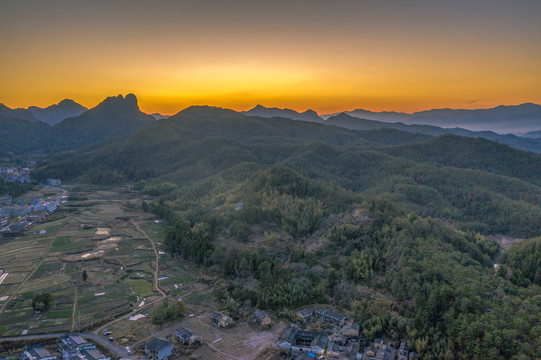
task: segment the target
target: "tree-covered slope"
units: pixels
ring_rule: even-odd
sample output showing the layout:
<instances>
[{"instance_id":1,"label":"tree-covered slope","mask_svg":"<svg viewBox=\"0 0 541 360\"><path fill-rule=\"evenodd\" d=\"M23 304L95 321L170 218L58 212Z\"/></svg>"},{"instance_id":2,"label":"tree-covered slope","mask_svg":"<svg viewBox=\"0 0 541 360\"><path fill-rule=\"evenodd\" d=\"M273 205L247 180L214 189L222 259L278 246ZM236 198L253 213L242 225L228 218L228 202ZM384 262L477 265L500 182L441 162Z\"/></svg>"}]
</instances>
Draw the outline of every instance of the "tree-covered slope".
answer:
<instances>
[{"instance_id":1,"label":"tree-covered slope","mask_svg":"<svg viewBox=\"0 0 541 360\"><path fill-rule=\"evenodd\" d=\"M535 358L541 350L536 316L541 309L535 275L529 287L523 287L510 275L497 276L493 265L500 253L499 245L483 235L494 233L530 237L541 234L541 188L533 175L538 169L539 157L488 141L451 136L427 139L393 129L358 132L330 126L278 118L265 119L249 117L223 109L195 107L141 129L122 141L46 159L34 175L44 178L51 176L101 183L130 182L155 200L150 204L143 202L142 208L168 220L171 225L164 238L165 250L197 264L218 278L213 294L233 311L246 301L260 308L274 310L286 319L301 305L328 303L363 324L363 336L372 339L383 336L396 340L406 338L423 359L508 359ZM535 258L522 268L509 258L501 262L506 274L521 274L518 279L529 278Z\"/></svg>"},{"instance_id":2,"label":"tree-covered slope","mask_svg":"<svg viewBox=\"0 0 541 360\"><path fill-rule=\"evenodd\" d=\"M1 131L0 140L0 155L17 154L41 150L45 152L52 146L49 134L51 129L47 124L37 121L31 121L23 119L7 117L0 115L0 127Z\"/></svg>"},{"instance_id":3,"label":"tree-covered slope","mask_svg":"<svg viewBox=\"0 0 541 360\"><path fill-rule=\"evenodd\" d=\"M202 107L191 107L170 118L158 121L133 134L124 141L88 152L69 155L58 161L50 161L35 173L40 177L56 176L67 179L86 174L91 181L110 183L129 180L145 180L151 183L169 182L182 186L207 179L223 171L244 163L252 163L262 168L280 164L286 165L311 178L333 182L350 191L381 196L396 202L420 215L437 217L457 222L461 228L486 233L499 233L517 236L537 236L541 231L541 190L537 174L541 171L541 156L516 150L487 140L466 138L448 135L425 141L424 135L417 135L392 129L363 132L280 118L265 119L245 116L226 109ZM366 146L377 142L381 144L410 143L402 146Z\"/></svg>"},{"instance_id":4,"label":"tree-covered slope","mask_svg":"<svg viewBox=\"0 0 541 360\"><path fill-rule=\"evenodd\" d=\"M453 135L445 135L423 143L413 144L387 149L383 152L396 156L407 158L412 160L440 165L483 170L489 172L514 177L537 184L541 184L541 155L526 152L511 148L505 145L479 138L466 138Z\"/></svg>"},{"instance_id":5,"label":"tree-covered slope","mask_svg":"<svg viewBox=\"0 0 541 360\"><path fill-rule=\"evenodd\" d=\"M128 94L125 98L121 95L114 97L110 97L106 99L96 107L85 112L79 116L65 119L54 126L51 131L55 139L55 145L61 149L68 149L79 148L105 139L111 137L124 136L131 133L144 126L154 122L154 118L141 112L138 106L136 97L132 94Z\"/></svg>"}]
</instances>

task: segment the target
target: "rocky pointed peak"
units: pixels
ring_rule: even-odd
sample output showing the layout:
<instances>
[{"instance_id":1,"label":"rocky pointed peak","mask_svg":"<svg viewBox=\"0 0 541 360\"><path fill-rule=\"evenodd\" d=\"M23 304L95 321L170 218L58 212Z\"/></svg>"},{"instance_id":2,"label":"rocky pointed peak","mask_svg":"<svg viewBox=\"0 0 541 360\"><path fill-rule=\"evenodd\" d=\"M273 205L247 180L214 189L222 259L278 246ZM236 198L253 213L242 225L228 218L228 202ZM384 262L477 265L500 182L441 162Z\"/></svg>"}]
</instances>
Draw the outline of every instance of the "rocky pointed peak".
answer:
<instances>
[{"instance_id":1,"label":"rocky pointed peak","mask_svg":"<svg viewBox=\"0 0 541 360\"><path fill-rule=\"evenodd\" d=\"M130 104L138 108L138 102L137 97L132 93L130 93L126 95L124 99L126 103Z\"/></svg>"},{"instance_id":2,"label":"rocky pointed peak","mask_svg":"<svg viewBox=\"0 0 541 360\"><path fill-rule=\"evenodd\" d=\"M108 97L104 100L97 106L93 109L105 109L109 110L114 109L118 109L135 111L139 111L138 101L135 95L130 93L125 96L120 94L117 96Z\"/></svg>"}]
</instances>

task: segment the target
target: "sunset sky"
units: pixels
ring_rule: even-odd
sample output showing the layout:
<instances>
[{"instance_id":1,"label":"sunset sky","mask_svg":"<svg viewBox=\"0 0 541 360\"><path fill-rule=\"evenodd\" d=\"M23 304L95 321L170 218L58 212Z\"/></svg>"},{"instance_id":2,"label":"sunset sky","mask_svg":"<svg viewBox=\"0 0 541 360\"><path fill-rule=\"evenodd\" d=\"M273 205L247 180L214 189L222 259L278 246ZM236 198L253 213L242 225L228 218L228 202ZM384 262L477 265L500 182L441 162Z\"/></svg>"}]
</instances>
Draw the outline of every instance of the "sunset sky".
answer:
<instances>
[{"instance_id":1,"label":"sunset sky","mask_svg":"<svg viewBox=\"0 0 541 360\"><path fill-rule=\"evenodd\" d=\"M70 98L90 108L109 95L136 93L143 111L170 114L192 104L206 104L244 110L257 105L287 107L302 111L311 108L322 114L355 109L413 111L442 107L463 108L485 108L502 104L541 103L541 0L458 0L448 1L426 0L331 0L291 0L287 1L229 0L158 1L2 0L0 7L0 102L12 107L45 106Z\"/></svg>"}]
</instances>

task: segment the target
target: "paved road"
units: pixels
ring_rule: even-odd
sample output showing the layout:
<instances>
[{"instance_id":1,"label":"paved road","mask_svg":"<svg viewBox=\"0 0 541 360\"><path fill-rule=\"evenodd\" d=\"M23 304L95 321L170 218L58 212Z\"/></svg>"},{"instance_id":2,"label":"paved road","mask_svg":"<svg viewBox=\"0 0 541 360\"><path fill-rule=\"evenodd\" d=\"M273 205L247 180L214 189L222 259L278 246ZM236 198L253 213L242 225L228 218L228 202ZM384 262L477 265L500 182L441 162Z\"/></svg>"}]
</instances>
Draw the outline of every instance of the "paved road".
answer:
<instances>
[{"instance_id":1,"label":"paved road","mask_svg":"<svg viewBox=\"0 0 541 360\"><path fill-rule=\"evenodd\" d=\"M128 355L124 348L116 344L111 342L104 338L96 334L84 333L80 333L79 335L84 338L90 340L103 346L107 348L118 357L129 359L134 357ZM0 343L3 342L13 341L30 340L54 339L59 338L65 335L67 333L53 333L51 334L33 335L29 335L12 337L0 338Z\"/></svg>"}]
</instances>

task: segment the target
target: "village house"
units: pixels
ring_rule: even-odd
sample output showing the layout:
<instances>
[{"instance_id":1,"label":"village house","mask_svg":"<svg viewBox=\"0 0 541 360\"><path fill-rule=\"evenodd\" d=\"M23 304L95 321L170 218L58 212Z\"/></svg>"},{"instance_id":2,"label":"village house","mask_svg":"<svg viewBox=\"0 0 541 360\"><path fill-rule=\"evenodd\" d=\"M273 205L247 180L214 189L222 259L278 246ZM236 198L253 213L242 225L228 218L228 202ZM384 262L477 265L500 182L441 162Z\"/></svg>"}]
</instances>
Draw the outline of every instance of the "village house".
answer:
<instances>
[{"instance_id":1,"label":"village house","mask_svg":"<svg viewBox=\"0 0 541 360\"><path fill-rule=\"evenodd\" d=\"M182 327L176 330L176 336L179 342L184 345L195 345L200 343L201 341L199 337L195 335L192 331L183 327Z\"/></svg>"},{"instance_id":2,"label":"village house","mask_svg":"<svg viewBox=\"0 0 541 360\"><path fill-rule=\"evenodd\" d=\"M32 210L32 206L28 205L22 205L24 206L16 207L14 208L12 214L14 217L23 216L31 212Z\"/></svg>"},{"instance_id":3,"label":"village house","mask_svg":"<svg viewBox=\"0 0 541 360\"><path fill-rule=\"evenodd\" d=\"M336 340L328 342L326 354L330 358L334 358L342 360L354 360L358 358L359 343L345 339Z\"/></svg>"},{"instance_id":4,"label":"village house","mask_svg":"<svg viewBox=\"0 0 541 360\"><path fill-rule=\"evenodd\" d=\"M43 198L33 198L32 200L27 203L32 206L33 206L43 201Z\"/></svg>"},{"instance_id":5,"label":"village house","mask_svg":"<svg viewBox=\"0 0 541 360\"><path fill-rule=\"evenodd\" d=\"M305 352L309 352L320 358L325 352L327 344L328 338L325 332L300 330L298 326L293 325L285 331L279 343L279 346L282 352L291 355L298 355Z\"/></svg>"},{"instance_id":6,"label":"village house","mask_svg":"<svg viewBox=\"0 0 541 360\"><path fill-rule=\"evenodd\" d=\"M14 208L11 206L5 206L0 208L0 216L7 218L11 217Z\"/></svg>"},{"instance_id":7,"label":"village house","mask_svg":"<svg viewBox=\"0 0 541 360\"><path fill-rule=\"evenodd\" d=\"M5 195L1 197L0 198L0 205L11 205L12 203L12 196L10 195Z\"/></svg>"},{"instance_id":8,"label":"village house","mask_svg":"<svg viewBox=\"0 0 541 360\"><path fill-rule=\"evenodd\" d=\"M31 224L23 221L23 222L12 224L6 229L2 231L3 237L11 237L20 236L24 235L24 231L28 229L29 228Z\"/></svg>"},{"instance_id":9,"label":"village house","mask_svg":"<svg viewBox=\"0 0 541 360\"><path fill-rule=\"evenodd\" d=\"M216 312L214 312L211 317L211 323L217 327L225 328L233 325L233 320L228 316L224 314Z\"/></svg>"},{"instance_id":10,"label":"village house","mask_svg":"<svg viewBox=\"0 0 541 360\"><path fill-rule=\"evenodd\" d=\"M3 178L7 182L17 182L22 183L31 181L29 176L30 170L27 168L21 169L14 167L0 167L0 178Z\"/></svg>"},{"instance_id":11,"label":"village house","mask_svg":"<svg viewBox=\"0 0 541 360\"><path fill-rule=\"evenodd\" d=\"M64 360L76 359L80 359L81 355L81 351L86 350L94 349L97 347L93 344L84 339L78 334L67 334L60 338L57 343L61 352Z\"/></svg>"},{"instance_id":12,"label":"village house","mask_svg":"<svg viewBox=\"0 0 541 360\"><path fill-rule=\"evenodd\" d=\"M373 344L365 349L363 356L363 360L394 360L395 356L396 350L385 342L384 340L380 339L376 339Z\"/></svg>"},{"instance_id":13,"label":"village house","mask_svg":"<svg viewBox=\"0 0 541 360\"><path fill-rule=\"evenodd\" d=\"M360 341L361 328L361 324L353 321L354 320L348 320L338 331L341 335L351 340Z\"/></svg>"},{"instance_id":14,"label":"village house","mask_svg":"<svg viewBox=\"0 0 541 360\"><path fill-rule=\"evenodd\" d=\"M61 184L61 180L60 179L56 179L50 178L46 180L47 185L52 186L59 186Z\"/></svg>"},{"instance_id":15,"label":"village house","mask_svg":"<svg viewBox=\"0 0 541 360\"><path fill-rule=\"evenodd\" d=\"M38 222L40 221L48 215L47 211L32 211L27 214L27 219L30 221L34 222Z\"/></svg>"},{"instance_id":16,"label":"village house","mask_svg":"<svg viewBox=\"0 0 541 360\"><path fill-rule=\"evenodd\" d=\"M318 319L334 325L337 326L342 326L342 324L346 321L346 317L342 315L326 309L322 308L316 308L314 313L316 318Z\"/></svg>"},{"instance_id":17,"label":"village house","mask_svg":"<svg viewBox=\"0 0 541 360\"><path fill-rule=\"evenodd\" d=\"M154 339L145 345L145 351L148 357L152 360L158 360L165 359L171 355L173 351L173 343L169 341L165 340L158 339Z\"/></svg>"},{"instance_id":18,"label":"village house","mask_svg":"<svg viewBox=\"0 0 541 360\"><path fill-rule=\"evenodd\" d=\"M350 321L343 327L335 330L329 338L329 342L327 346L327 354L329 358L348 359L356 359L359 354L360 341L359 332L360 327L358 323L354 323Z\"/></svg>"},{"instance_id":19,"label":"village house","mask_svg":"<svg viewBox=\"0 0 541 360\"><path fill-rule=\"evenodd\" d=\"M272 325L272 320L268 314L264 311L260 310L256 310L254 313L253 317L254 323L258 326L262 328L270 328Z\"/></svg>"},{"instance_id":20,"label":"village house","mask_svg":"<svg viewBox=\"0 0 541 360\"><path fill-rule=\"evenodd\" d=\"M306 323L311 322L314 318L313 310L308 308L296 312L296 318L300 321L304 323Z\"/></svg>"},{"instance_id":21,"label":"village house","mask_svg":"<svg viewBox=\"0 0 541 360\"><path fill-rule=\"evenodd\" d=\"M92 349L86 349L81 351L80 353L84 360L112 360L108 357L103 354L98 350L94 348Z\"/></svg>"},{"instance_id":22,"label":"village house","mask_svg":"<svg viewBox=\"0 0 541 360\"><path fill-rule=\"evenodd\" d=\"M398 356L397 360L408 360L409 354L409 349L406 341L404 340L403 339L400 343L400 345L398 351Z\"/></svg>"},{"instance_id":23,"label":"village house","mask_svg":"<svg viewBox=\"0 0 541 360\"><path fill-rule=\"evenodd\" d=\"M20 354L19 357L22 360L57 360L57 356L52 355L43 345L37 344L26 347Z\"/></svg>"}]
</instances>

